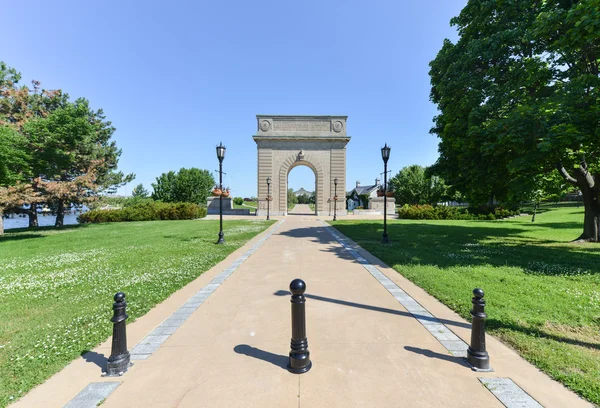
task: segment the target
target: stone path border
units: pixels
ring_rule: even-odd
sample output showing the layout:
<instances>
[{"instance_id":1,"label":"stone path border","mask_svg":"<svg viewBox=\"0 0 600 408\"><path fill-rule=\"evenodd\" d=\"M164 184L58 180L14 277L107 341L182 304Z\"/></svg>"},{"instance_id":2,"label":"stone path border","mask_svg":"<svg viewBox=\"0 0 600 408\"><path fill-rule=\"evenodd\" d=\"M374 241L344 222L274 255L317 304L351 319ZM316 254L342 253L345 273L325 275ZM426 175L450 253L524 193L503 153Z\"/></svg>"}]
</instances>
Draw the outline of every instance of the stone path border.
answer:
<instances>
[{"instance_id":1,"label":"stone path border","mask_svg":"<svg viewBox=\"0 0 600 408\"><path fill-rule=\"evenodd\" d=\"M544 407L535 400L509 378L479 378L480 382L504 405L508 408L542 408Z\"/></svg>"},{"instance_id":2,"label":"stone path border","mask_svg":"<svg viewBox=\"0 0 600 408\"><path fill-rule=\"evenodd\" d=\"M131 360L144 360L150 357L187 319L217 288L275 232L285 220L280 220L258 241L240 257L202 288L183 305L166 319L130 351ZM66 404L63 408L94 408L105 399L119 386L121 382L98 382L88 384L84 389Z\"/></svg>"},{"instance_id":3,"label":"stone path border","mask_svg":"<svg viewBox=\"0 0 600 408\"><path fill-rule=\"evenodd\" d=\"M360 246L350 239L322 220L318 220L346 251L350 254L398 300L441 344L453 355L457 357L466 357L468 345L396 284L357 251ZM544 408L509 378L479 377L480 382L504 405L508 408Z\"/></svg>"},{"instance_id":4,"label":"stone path border","mask_svg":"<svg viewBox=\"0 0 600 408\"><path fill-rule=\"evenodd\" d=\"M347 237L343 237L339 232L320 219L321 223L327 230L343 247L350 254L380 283L392 294L396 300L432 334L451 354L457 357L466 357L468 345L449 329L441 322L377 268L368 261L354 248L360 247Z\"/></svg>"},{"instance_id":5,"label":"stone path border","mask_svg":"<svg viewBox=\"0 0 600 408\"><path fill-rule=\"evenodd\" d=\"M275 232L285 220L280 220L258 241L240 257L202 288L193 296L136 345L130 352L131 360L146 360L193 314L214 291Z\"/></svg>"},{"instance_id":6,"label":"stone path border","mask_svg":"<svg viewBox=\"0 0 600 408\"><path fill-rule=\"evenodd\" d=\"M119 382L95 382L89 384L71 400L63 408L95 408L101 404L121 383Z\"/></svg>"}]
</instances>

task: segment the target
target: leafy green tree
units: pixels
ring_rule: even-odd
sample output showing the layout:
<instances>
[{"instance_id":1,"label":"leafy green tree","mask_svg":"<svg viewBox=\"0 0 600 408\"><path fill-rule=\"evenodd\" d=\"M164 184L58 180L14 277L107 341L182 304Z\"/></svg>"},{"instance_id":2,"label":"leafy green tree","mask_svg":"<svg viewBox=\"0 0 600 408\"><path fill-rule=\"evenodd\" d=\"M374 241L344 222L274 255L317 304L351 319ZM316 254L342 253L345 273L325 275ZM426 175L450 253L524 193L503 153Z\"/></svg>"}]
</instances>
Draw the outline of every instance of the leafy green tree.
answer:
<instances>
[{"instance_id":1,"label":"leafy green tree","mask_svg":"<svg viewBox=\"0 0 600 408\"><path fill-rule=\"evenodd\" d=\"M580 240L600 241L600 142L600 75L600 2L596 0L585 1L499 0L470 0L459 16L451 20L451 24L457 27L460 39L456 43L446 40L435 59L430 64L431 98L440 111L432 130L440 139L438 165L448 182L464 193L472 204L482 203L494 197L500 201L515 202L531 198L539 186L540 177L556 170L567 183L577 187L582 193L585 208L584 225Z\"/></svg>"},{"instance_id":2,"label":"leafy green tree","mask_svg":"<svg viewBox=\"0 0 600 408\"><path fill-rule=\"evenodd\" d=\"M94 198L97 192L111 191L135 178L133 174L125 176L122 172L117 172L116 168L121 151L111 139L115 129L104 117L102 110L96 111L91 109L87 100L81 98L73 102L67 102L44 117L35 118L23 124L23 131L32 145L37 147L32 155L32 173L48 184L38 185L42 192L57 208L56 226L63 226L65 204L69 202L79 203Z\"/></svg>"},{"instance_id":3,"label":"leafy green tree","mask_svg":"<svg viewBox=\"0 0 600 408\"><path fill-rule=\"evenodd\" d=\"M209 194L215 183L214 176L207 170L202 170L195 168L186 169L182 167L177 173L170 171L156 178L156 183L152 183L153 190L152 199L168 202L188 202L205 205Z\"/></svg>"},{"instance_id":4,"label":"leafy green tree","mask_svg":"<svg viewBox=\"0 0 600 408\"><path fill-rule=\"evenodd\" d=\"M241 197L235 197L233 200L234 204L239 205L243 205L244 201L245 200Z\"/></svg>"},{"instance_id":5,"label":"leafy green tree","mask_svg":"<svg viewBox=\"0 0 600 408\"><path fill-rule=\"evenodd\" d=\"M297 195L298 204L309 204L310 201L310 197L306 194L302 194L298 196Z\"/></svg>"},{"instance_id":6,"label":"leafy green tree","mask_svg":"<svg viewBox=\"0 0 600 408\"><path fill-rule=\"evenodd\" d=\"M26 139L14 129L8 126L0 125L0 235L4 234L3 223L3 214L5 209L11 206L20 204L11 200L15 198L14 194L9 194L9 188L16 185L19 182L27 179L28 166L29 160L29 154L26 149L27 143Z\"/></svg>"},{"instance_id":7,"label":"leafy green tree","mask_svg":"<svg viewBox=\"0 0 600 408\"><path fill-rule=\"evenodd\" d=\"M132 197L147 198L150 194L148 190L144 188L143 184L139 183L132 191Z\"/></svg>"},{"instance_id":8,"label":"leafy green tree","mask_svg":"<svg viewBox=\"0 0 600 408\"><path fill-rule=\"evenodd\" d=\"M0 60L0 125L11 127L19 133L23 133L23 126L30 120L46 117L49 113L63 105L68 99L68 95L59 90L46 90L40 88L40 82L33 80L31 88L19 85L21 74L15 69L8 66ZM29 227L37 226L37 217L36 206L40 199L40 192L37 187L40 174L32 170L28 175L28 179L23 182L28 185L21 185L18 189L18 200L30 203L29 218ZM37 145L32 141L27 139L26 151L31 152L37 152L45 148ZM34 157L30 157L30 168L39 166ZM26 200L26 194L31 194L30 198Z\"/></svg>"},{"instance_id":9,"label":"leafy green tree","mask_svg":"<svg viewBox=\"0 0 600 408\"><path fill-rule=\"evenodd\" d=\"M175 193L175 181L177 177L176 173L174 171L170 171L166 173L162 173L159 177L156 178L156 183L152 183L151 185L153 189L152 197L154 200L158 200L166 202L176 202Z\"/></svg>"},{"instance_id":10,"label":"leafy green tree","mask_svg":"<svg viewBox=\"0 0 600 408\"><path fill-rule=\"evenodd\" d=\"M406 204L425 204L428 200L428 192L429 194L428 180L425 175L425 168L418 165L412 165L403 168L393 177L389 180L389 183L388 189L393 190L396 202L401 205Z\"/></svg>"},{"instance_id":11,"label":"leafy green tree","mask_svg":"<svg viewBox=\"0 0 600 408\"><path fill-rule=\"evenodd\" d=\"M294 189L289 187L287 195L288 204L288 208L293 208L294 205L298 203L298 198L294 193Z\"/></svg>"}]
</instances>

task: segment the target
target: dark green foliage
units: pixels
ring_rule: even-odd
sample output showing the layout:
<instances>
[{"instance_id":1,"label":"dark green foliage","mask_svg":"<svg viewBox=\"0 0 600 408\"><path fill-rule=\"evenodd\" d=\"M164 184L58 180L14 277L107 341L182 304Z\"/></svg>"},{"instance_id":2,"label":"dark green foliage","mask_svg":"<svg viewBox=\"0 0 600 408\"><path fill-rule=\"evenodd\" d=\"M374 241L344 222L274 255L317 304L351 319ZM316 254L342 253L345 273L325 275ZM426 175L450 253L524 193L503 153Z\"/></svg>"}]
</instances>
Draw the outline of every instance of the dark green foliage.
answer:
<instances>
[{"instance_id":1,"label":"dark green foliage","mask_svg":"<svg viewBox=\"0 0 600 408\"><path fill-rule=\"evenodd\" d=\"M132 191L132 197L147 198L150 194L148 190L144 188L143 184L139 183Z\"/></svg>"},{"instance_id":2,"label":"dark green foliage","mask_svg":"<svg viewBox=\"0 0 600 408\"><path fill-rule=\"evenodd\" d=\"M298 198L294 193L294 191L291 187L290 189L289 187L287 196L288 202L288 208L293 208L294 205L298 203Z\"/></svg>"},{"instance_id":3,"label":"dark green foliage","mask_svg":"<svg viewBox=\"0 0 600 408\"><path fill-rule=\"evenodd\" d=\"M411 165L404 168L388 181L388 190L394 191L394 195L397 204L430 204L434 205L440 202L457 200L456 194L452 195L450 187L446 185L444 179L434 173L433 169L417 165Z\"/></svg>"},{"instance_id":4,"label":"dark green foliage","mask_svg":"<svg viewBox=\"0 0 600 408\"><path fill-rule=\"evenodd\" d=\"M532 199L536 190L544 189L542 177L558 170L565 182L582 190L586 211L582 239L600 241L600 209L595 203L600 195L599 184L595 179L600 166L600 7L600 1L470 0L459 16L450 21L458 30L459 39L456 43L446 40L435 59L430 64L431 98L438 106L440 112L431 131L440 138L438 168L446 180L466 195L469 202L475 204L486 203L492 198L505 202L516 202Z\"/></svg>"},{"instance_id":5,"label":"dark green foliage","mask_svg":"<svg viewBox=\"0 0 600 408\"><path fill-rule=\"evenodd\" d=\"M206 204L210 192L215 183L214 176L207 170L201 170L197 168L182 168L176 173L171 171L156 178L156 183L152 183L153 190L152 197L155 200L159 200L165 202L187 202L202 205Z\"/></svg>"},{"instance_id":6,"label":"dark green foliage","mask_svg":"<svg viewBox=\"0 0 600 408\"><path fill-rule=\"evenodd\" d=\"M81 223L97 223L114 222L137 221L166 220L182 220L189 219L204 218L207 213L207 209L192 203L175 203L150 202L139 204L115 210L92 210L80 215L77 220Z\"/></svg>"},{"instance_id":7,"label":"dark green foliage","mask_svg":"<svg viewBox=\"0 0 600 408\"><path fill-rule=\"evenodd\" d=\"M12 128L4 125L0 125L0 186L12 185L16 182L23 179L28 173L28 165L29 155L25 148L27 143L26 139L19 133Z\"/></svg>"},{"instance_id":8,"label":"dark green foliage","mask_svg":"<svg viewBox=\"0 0 600 408\"><path fill-rule=\"evenodd\" d=\"M432 206L427 204L423 205L414 205L410 206L406 204L398 209L398 217L401 219L439 220L491 220L500 219L520 214L520 210L510 210L499 207L490 207L484 206L472 208L464 208L444 206Z\"/></svg>"},{"instance_id":9,"label":"dark green foliage","mask_svg":"<svg viewBox=\"0 0 600 408\"><path fill-rule=\"evenodd\" d=\"M300 194L302 195L297 196L298 202L298 204L307 204L310 202L309 199L308 195L304 194Z\"/></svg>"},{"instance_id":10,"label":"dark green foliage","mask_svg":"<svg viewBox=\"0 0 600 408\"><path fill-rule=\"evenodd\" d=\"M244 199L241 197L235 197L233 200L234 204L238 205L242 205L244 203Z\"/></svg>"}]
</instances>

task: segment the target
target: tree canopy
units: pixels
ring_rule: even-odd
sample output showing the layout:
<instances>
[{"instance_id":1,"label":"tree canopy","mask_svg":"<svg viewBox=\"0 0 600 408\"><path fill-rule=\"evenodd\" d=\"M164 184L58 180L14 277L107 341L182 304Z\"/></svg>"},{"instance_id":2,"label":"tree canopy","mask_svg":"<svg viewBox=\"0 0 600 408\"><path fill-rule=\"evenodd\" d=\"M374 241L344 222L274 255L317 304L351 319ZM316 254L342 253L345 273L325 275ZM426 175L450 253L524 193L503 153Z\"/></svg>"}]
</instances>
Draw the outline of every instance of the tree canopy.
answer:
<instances>
[{"instance_id":1,"label":"tree canopy","mask_svg":"<svg viewBox=\"0 0 600 408\"><path fill-rule=\"evenodd\" d=\"M417 165L411 165L405 167L389 180L389 190L393 190L396 203L401 205L408 204L436 204L440 202L455 199L450 194L451 189L442 178L436 175L428 168Z\"/></svg>"},{"instance_id":2,"label":"tree canopy","mask_svg":"<svg viewBox=\"0 0 600 408\"><path fill-rule=\"evenodd\" d=\"M150 194L148 190L140 183L132 190L132 197L147 198Z\"/></svg>"},{"instance_id":3,"label":"tree canopy","mask_svg":"<svg viewBox=\"0 0 600 408\"><path fill-rule=\"evenodd\" d=\"M195 168L186 169L182 168L176 173L172 171L162 174L156 178L156 183L152 183L153 190L152 199L168 202L188 202L205 205L209 194L215 183L213 175L207 170L202 170Z\"/></svg>"},{"instance_id":4,"label":"tree canopy","mask_svg":"<svg viewBox=\"0 0 600 408\"><path fill-rule=\"evenodd\" d=\"M597 172L600 167L600 81L599 74L600 50L600 0L561 0L552 2L540 0L517 0L509 2L497 0L470 0L459 16L450 21L458 28L459 39L456 43L446 40L435 59L430 64L431 98L438 106L440 113L435 117L432 132L440 138L438 167L448 182L466 195L470 203L479 204L494 198L501 201L514 202L531 198L546 176L557 171L566 182L581 189L586 205L583 239L598 241L600 228L599 190L596 182Z\"/></svg>"},{"instance_id":5,"label":"tree canopy","mask_svg":"<svg viewBox=\"0 0 600 408\"><path fill-rule=\"evenodd\" d=\"M86 201L101 191L111 191L134 178L134 174L126 175L116 169L121 152L112 138L115 128L106 119L101 109L96 111L92 110L87 99L81 98L71 102L68 95L59 90L43 90L39 81L32 81L32 87L20 86L21 74L0 61L0 190L4 201L3 208L19 205L24 202L32 204L29 214L31 227L37 225L36 203L45 202L57 205L56 225L62 225L65 203ZM16 182L24 184L17 189Z\"/></svg>"}]
</instances>

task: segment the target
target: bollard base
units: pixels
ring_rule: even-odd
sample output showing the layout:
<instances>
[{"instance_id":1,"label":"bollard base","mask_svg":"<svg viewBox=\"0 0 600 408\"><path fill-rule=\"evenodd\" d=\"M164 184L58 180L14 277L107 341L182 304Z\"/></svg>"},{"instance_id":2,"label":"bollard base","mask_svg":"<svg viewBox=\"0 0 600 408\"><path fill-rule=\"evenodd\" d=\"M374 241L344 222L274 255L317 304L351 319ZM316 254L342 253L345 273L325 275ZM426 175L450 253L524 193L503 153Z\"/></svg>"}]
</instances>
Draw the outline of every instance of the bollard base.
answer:
<instances>
[{"instance_id":1,"label":"bollard base","mask_svg":"<svg viewBox=\"0 0 600 408\"><path fill-rule=\"evenodd\" d=\"M301 374L309 371L312 367L312 363L310 360L310 352L305 353L297 354L290 353L288 366L287 367L288 371L295 374Z\"/></svg>"},{"instance_id":2,"label":"bollard base","mask_svg":"<svg viewBox=\"0 0 600 408\"><path fill-rule=\"evenodd\" d=\"M482 372L491 372L494 370L490 367L489 356L487 352L479 352L473 350L469 347L467 351L467 361L471 367L473 371Z\"/></svg>"},{"instance_id":3,"label":"bollard base","mask_svg":"<svg viewBox=\"0 0 600 408\"><path fill-rule=\"evenodd\" d=\"M130 361L130 354L128 353L120 356L116 359L111 361L110 358L107 364L107 369L104 375L110 377L117 376L121 376L127 371L129 367L133 365Z\"/></svg>"}]
</instances>

